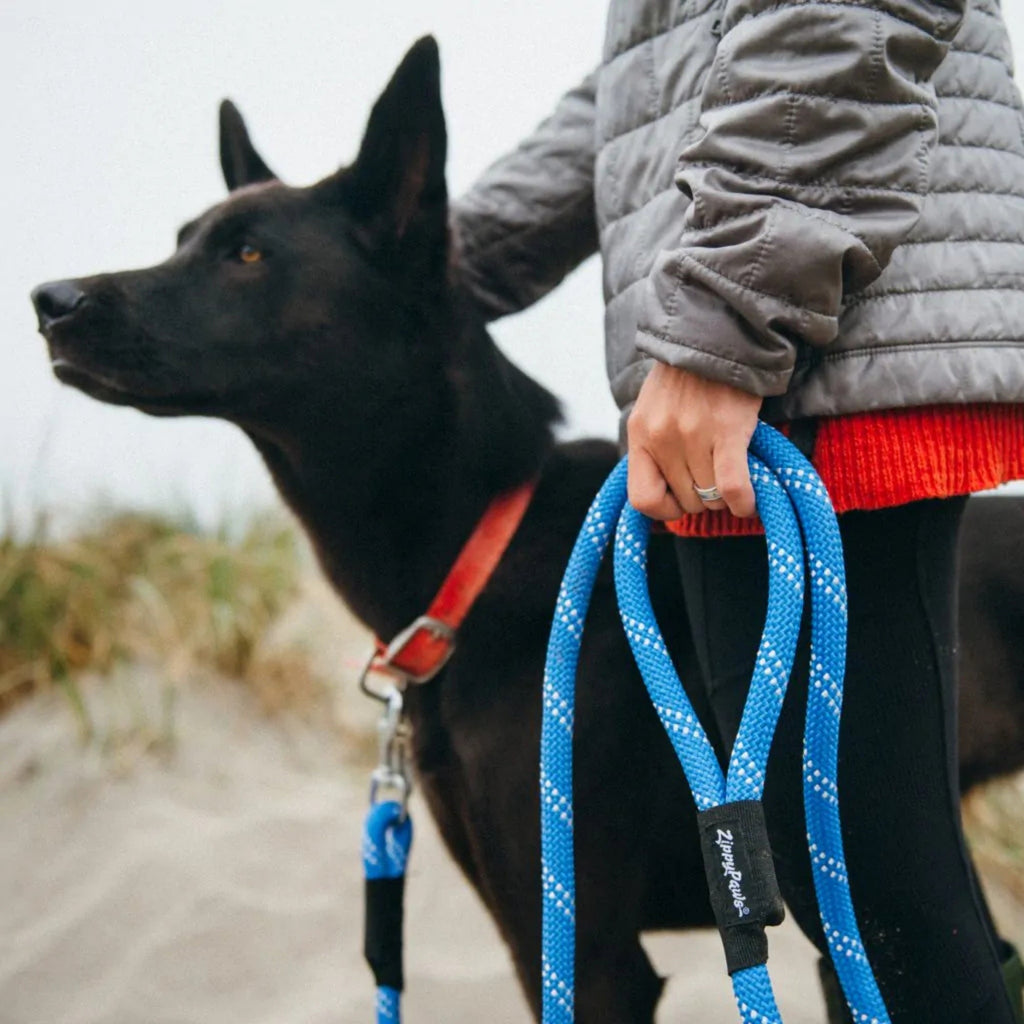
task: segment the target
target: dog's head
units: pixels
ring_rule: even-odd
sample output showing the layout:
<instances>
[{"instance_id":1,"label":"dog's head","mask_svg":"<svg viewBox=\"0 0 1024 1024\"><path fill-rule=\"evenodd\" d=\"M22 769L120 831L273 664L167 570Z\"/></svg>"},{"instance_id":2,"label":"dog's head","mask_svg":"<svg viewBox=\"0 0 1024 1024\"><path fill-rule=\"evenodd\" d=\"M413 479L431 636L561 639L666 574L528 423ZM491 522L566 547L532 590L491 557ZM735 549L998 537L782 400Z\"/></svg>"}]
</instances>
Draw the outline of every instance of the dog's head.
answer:
<instances>
[{"instance_id":1,"label":"dog's head","mask_svg":"<svg viewBox=\"0 0 1024 1024\"><path fill-rule=\"evenodd\" d=\"M176 251L164 263L145 269L49 283L36 288L32 297L57 377L96 398L159 415L205 414L257 425L287 413L311 393L337 404L371 395L377 404L400 402L410 363L433 358L424 343L444 292L447 266L446 134L441 103L437 45L429 36L413 45L373 109L356 161L313 186L295 189L279 182L252 146L239 112L226 100L220 110L220 155L229 197L180 229Z\"/></svg>"}]
</instances>

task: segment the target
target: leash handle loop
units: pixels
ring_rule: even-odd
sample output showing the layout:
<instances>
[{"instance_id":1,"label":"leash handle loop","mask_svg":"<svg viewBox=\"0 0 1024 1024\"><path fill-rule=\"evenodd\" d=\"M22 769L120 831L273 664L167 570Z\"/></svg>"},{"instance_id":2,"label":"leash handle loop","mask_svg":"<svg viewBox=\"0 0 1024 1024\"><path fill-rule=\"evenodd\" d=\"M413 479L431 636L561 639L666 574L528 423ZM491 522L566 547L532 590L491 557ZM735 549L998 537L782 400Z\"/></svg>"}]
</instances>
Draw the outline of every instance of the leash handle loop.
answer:
<instances>
[{"instance_id":1,"label":"leash handle loop","mask_svg":"<svg viewBox=\"0 0 1024 1024\"><path fill-rule=\"evenodd\" d=\"M805 559L812 583L811 695L808 701L804 759L805 803L815 886L825 932L847 1000L858 1024L890 1024L859 937L844 860L835 781L846 635L846 601L841 541L835 516L824 487L810 463L779 433L761 422L753 435L749 464L759 512L766 530L769 566L768 613L748 697L725 777L676 673L651 608L646 577L646 555L651 522L626 504L626 461L620 461L591 505L562 580L549 643L544 682L541 765L543 920L542 1003L544 1024L571 1024L574 1018L575 938L575 891L572 840L572 744L576 673L583 623L600 562L616 522L615 569L620 612L628 640L654 705L691 786L700 815L734 813L748 801L760 806L768 755L793 665L804 601ZM763 920L731 937L730 900L720 897L721 923L738 1008L744 1024L782 1024L764 962L768 954L762 926L781 920L782 909L768 855L767 838L756 824L746 823L752 837L743 856L759 863L745 879L757 889L757 917ZM728 883L723 847L712 842L705 861L710 878L721 870Z\"/></svg>"},{"instance_id":2,"label":"leash handle loop","mask_svg":"<svg viewBox=\"0 0 1024 1024\"><path fill-rule=\"evenodd\" d=\"M626 496L626 463L623 459L613 470L588 510L568 563L558 594L544 671L540 774L542 871L542 1003L544 1024L572 1024L574 1017L575 967L575 888L573 832L572 736L574 727L576 670L585 620L597 574Z\"/></svg>"}]
</instances>

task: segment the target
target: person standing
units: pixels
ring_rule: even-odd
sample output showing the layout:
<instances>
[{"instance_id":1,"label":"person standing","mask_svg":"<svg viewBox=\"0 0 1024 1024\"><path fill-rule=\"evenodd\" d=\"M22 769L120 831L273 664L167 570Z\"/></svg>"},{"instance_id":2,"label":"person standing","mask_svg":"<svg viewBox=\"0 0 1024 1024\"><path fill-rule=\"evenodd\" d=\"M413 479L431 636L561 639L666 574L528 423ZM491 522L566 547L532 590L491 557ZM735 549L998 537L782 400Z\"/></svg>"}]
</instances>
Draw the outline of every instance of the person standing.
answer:
<instances>
[{"instance_id":1,"label":"person standing","mask_svg":"<svg viewBox=\"0 0 1024 1024\"><path fill-rule=\"evenodd\" d=\"M1020 985L1010 997L999 966L1010 954L995 935L961 832L955 739L955 541L966 494L1024 476L1024 116L998 0L611 0L602 62L516 150L499 160L452 207L460 274L488 319L515 312L536 301L595 250L603 257L607 367L630 458L629 500L678 535L677 556L701 672L723 738L735 737L764 615L767 576L745 453L758 417L781 426L815 462L839 512L849 571L850 645L840 754L847 859L862 937L894 1024L1007 1024L1020 1019ZM799 925L824 955L802 822L799 708L807 673L794 677L773 750L764 802L780 886Z\"/></svg>"}]
</instances>

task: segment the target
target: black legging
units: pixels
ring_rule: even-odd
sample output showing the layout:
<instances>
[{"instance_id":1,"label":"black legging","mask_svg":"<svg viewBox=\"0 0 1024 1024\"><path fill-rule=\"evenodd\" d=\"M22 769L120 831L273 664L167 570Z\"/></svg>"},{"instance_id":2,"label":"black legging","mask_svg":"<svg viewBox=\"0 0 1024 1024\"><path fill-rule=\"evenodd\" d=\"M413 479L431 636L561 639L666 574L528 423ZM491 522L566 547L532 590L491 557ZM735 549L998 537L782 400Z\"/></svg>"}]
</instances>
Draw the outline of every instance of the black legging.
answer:
<instances>
[{"instance_id":1,"label":"black legging","mask_svg":"<svg viewBox=\"0 0 1024 1024\"><path fill-rule=\"evenodd\" d=\"M960 820L956 740L956 546L964 499L922 501L885 511L848 513L841 518L849 597L849 645L839 767L845 849L856 913L869 957L894 1024L1013 1024L1014 1018L1000 972L994 931L963 840ZM737 732L765 614L767 572L764 540L749 538L679 539L677 553L700 667L721 734L730 746ZM780 886L796 922L820 950L825 951L813 890L803 817L801 755L807 684L806 628L770 758L765 794L766 813Z\"/></svg>"}]
</instances>

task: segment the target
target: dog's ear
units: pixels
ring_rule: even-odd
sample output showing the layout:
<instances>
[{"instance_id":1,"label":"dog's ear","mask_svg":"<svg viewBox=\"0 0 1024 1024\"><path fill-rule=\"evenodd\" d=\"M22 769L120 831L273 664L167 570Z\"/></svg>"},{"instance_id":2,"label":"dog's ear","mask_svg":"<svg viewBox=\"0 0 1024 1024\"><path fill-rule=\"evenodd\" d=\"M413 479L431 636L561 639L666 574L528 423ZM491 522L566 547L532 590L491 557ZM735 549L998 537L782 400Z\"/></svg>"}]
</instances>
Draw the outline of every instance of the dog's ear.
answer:
<instances>
[{"instance_id":1,"label":"dog's ear","mask_svg":"<svg viewBox=\"0 0 1024 1024\"><path fill-rule=\"evenodd\" d=\"M241 114L230 100L224 99L219 107L220 148L220 160L223 176L230 192L243 186L273 179L277 176L268 168L253 146Z\"/></svg>"},{"instance_id":2,"label":"dog's ear","mask_svg":"<svg viewBox=\"0 0 1024 1024\"><path fill-rule=\"evenodd\" d=\"M341 197L351 214L358 220L399 240L414 222L425 220L442 224L447 220L445 168L447 141L440 87L440 64L437 42L429 35L413 44L372 110L356 162L322 184Z\"/></svg>"}]
</instances>

